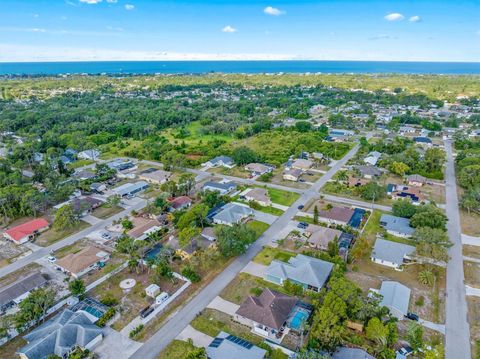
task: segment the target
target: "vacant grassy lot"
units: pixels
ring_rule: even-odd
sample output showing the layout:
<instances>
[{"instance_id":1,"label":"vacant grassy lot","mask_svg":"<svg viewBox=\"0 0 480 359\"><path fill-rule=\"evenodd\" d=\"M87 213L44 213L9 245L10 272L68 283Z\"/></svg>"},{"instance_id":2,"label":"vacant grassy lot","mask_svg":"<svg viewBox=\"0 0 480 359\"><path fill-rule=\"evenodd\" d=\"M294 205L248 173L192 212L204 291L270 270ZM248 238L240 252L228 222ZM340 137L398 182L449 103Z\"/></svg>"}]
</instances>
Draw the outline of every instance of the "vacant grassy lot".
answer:
<instances>
[{"instance_id":1,"label":"vacant grassy lot","mask_svg":"<svg viewBox=\"0 0 480 359\"><path fill-rule=\"evenodd\" d=\"M39 235L35 240L35 244L46 247L58 241L67 237L83 230L91 226L88 223L80 220L76 225L70 228L63 230L58 230L51 228L44 232Z\"/></svg>"},{"instance_id":2,"label":"vacant grassy lot","mask_svg":"<svg viewBox=\"0 0 480 359\"><path fill-rule=\"evenodd\" d=\"M464 261L465 283L473 287L480 288L480 265L472 262Z\"/></svg>"},{"instance_id":3,"label":"vacant grassy lot","mask_svg":"<svg viewBox=\"0 0 480 359\"><path fill-rule=\"evenodd\" d=\"M253 261L257 263L265 265L269 265L274 259L286 262L292 257L296 255L296 253L291 252L272 247L266 246L254 257Z\"/></svg>"},{"instance_id":4,"label":"vacant grassy lot","mask_svg":"<svg viewBox=\"0 0 480 359\"><path fill-rule=\"evenodd\" d=\"M8 359L18 358L16 351L20 349L22 347L27 344L27 341L20 336L17 336L0 347L0 358L6 358L4 359L10 358Z\"/></svg>"},{"instance_id":5,"label":"vacant grassy lot","mask_svg":"<svg viewBox=\"0 0 480 359\"><path fill-rule=\"evenodd\" d=\"M298 199L300 195L297 193L282 190L271 188L267 188L268 193L270 198L273 203L276 203L281 205L290 206Z\"/></svg>"},{"instance_id":6,"label":"vacant grassy lot","mask_svg":"<svg viewBox=\"0 0 480 359\"><path fill-rule=\"evenodd\" d=\"M188 354L194 349L197 348L193 344L180 340L173 340L162 352L156 359L173 359L171 358L180 359L186 359Z\"/></svg>"},{"instance_id":7,"label":"vacant grassy lot","mask_svg":"<svg viewBox=\"0 0 480 359\"><path fill-rule=\"evenodd\" d=\"M92 213L92 215L98 218L102 219L106 219L116 214L122 212L123 208L119 206L109 206L105 204L95 209Z\"/></svg>"},{"instance_id":8,"label":"vacant grassy lot","mask_svg":"<svg viewBox=\"0 0 480 359\"><path fill-rule=\"evenodd\" d=\"M253 220L246 223L247 227L248 227L254 230L258 239L269 227L269 225L263 222Z\"/></svg>"},{"instance_id":9,"label":"vacant grassy lot","mask_svg":"<svg viewBox=\"0 0 480 359\"><path fill-rule=\"evenodd\" d=\"M480 246L467 245L463 245L463 255L466 256L480 259Z\"/></svg>"},{"instance_id":10,"label":"vacant grassy lot","mask_svg":"<svg viewBox=\"0 0 480 359\"><path fill-rule=\"evenodd\" d=\"M473 342L472 348L473 358L480 358L480 297L467 296L468 312L468 321L470 324L470 332L471 342Z\"/></svg>"},{"instance_id":11,"label":"vacant grassy lot","mask_svg":"<svg viewBox=\"0 0 480 359\"><path fill-rule=\"evenodd\" d=\"M480 219L480 215L473 213L468 214L468 212L463 210L460 210L461 225L462 231L464 234L477 237L480 237L480 225L479 227Z\"/></svg>"}]
</instances>

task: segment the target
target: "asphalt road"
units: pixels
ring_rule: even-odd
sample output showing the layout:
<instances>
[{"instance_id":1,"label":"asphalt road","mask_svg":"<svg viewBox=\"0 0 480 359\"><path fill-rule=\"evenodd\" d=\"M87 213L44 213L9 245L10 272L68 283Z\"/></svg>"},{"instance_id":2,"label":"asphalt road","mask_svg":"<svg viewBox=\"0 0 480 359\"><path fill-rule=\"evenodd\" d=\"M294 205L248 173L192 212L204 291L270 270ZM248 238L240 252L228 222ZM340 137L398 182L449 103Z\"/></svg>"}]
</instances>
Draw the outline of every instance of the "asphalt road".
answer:
<instances>
[{"instance_id":1,"label":"asphalt road","mask_svg":"<svg viewBox=\"0 0 480 359\"><path fill-rule=\"evenodd\" d=\"M325 174L307 190L302 193L299 199L280 216L264 233L257 241L250 246L246 253L238 257L220 274L185 305L167 320L165 324L136 351L130 358L155 359L164 350L167 345L179 335L182 331L195 317L200 312L218 295L253 258L256 254L285 228L298 211L298 206L306 203L309 199L318 195L319 190L349 159L353 157L358 150L359 145L357 145L339 161Z\"/></svg>"},{"instance_id":2,"label":"asphalt road","mask_svg":"<svg viewBox=\"0 0 480 359\"><path fill-rule=\"evenodd\" d=\"M87 228L53 244L47 247L38 247L40 248L29 255L18 260L0 269L0 278L22 268L27 265L36 261L45 256L49 255L51 252L72 244L84 238L91 233L103 229L107 226L111 225L113 221L125 216L130 213L132 209L138 210L146 206L146 201L137 197L129 201L127 208L113 216L105 220L103 220Z\"/></svg>"},{"instance_id":3,"label":"asphalt road","mask_svg":"<svg viewBox=\"0 0 480 359\"><path fill-rule=\"evenodd\" d=\"M470 333L467 315L466 288L465 290L461 235L461 231L454 163L451 141L447 140L445 143L445 148L447 156L447 160L445 176L446 182L446 214L448 218L447 228L449 237L453 245L449 251L450 260L447 265L446 292L446 331L445 354L445 358L471 358Z\"/></svg>"}]
</instances>

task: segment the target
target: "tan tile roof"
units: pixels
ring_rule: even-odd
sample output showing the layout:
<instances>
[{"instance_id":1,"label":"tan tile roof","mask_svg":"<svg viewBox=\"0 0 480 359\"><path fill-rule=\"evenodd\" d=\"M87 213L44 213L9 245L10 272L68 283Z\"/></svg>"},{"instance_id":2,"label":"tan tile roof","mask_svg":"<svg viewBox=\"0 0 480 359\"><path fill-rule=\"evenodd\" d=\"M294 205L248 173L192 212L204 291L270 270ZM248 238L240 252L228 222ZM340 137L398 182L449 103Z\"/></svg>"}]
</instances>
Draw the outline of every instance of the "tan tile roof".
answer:
<instances>
[{"instance_id":1,"label":"tan tile roof","mask_svg":"<svg viewBox=\"0 0 480 359\"><path fill-rule=\"evenodd\" d=\"M56 265L71 273L77 273L81 272L93 264L99 261L103 256L97 256L97 254L102 253L108 253L100 248L93 246L89 246L74 254L71 253L60 259L56 263Z\"/></svg>"}]
</instances>

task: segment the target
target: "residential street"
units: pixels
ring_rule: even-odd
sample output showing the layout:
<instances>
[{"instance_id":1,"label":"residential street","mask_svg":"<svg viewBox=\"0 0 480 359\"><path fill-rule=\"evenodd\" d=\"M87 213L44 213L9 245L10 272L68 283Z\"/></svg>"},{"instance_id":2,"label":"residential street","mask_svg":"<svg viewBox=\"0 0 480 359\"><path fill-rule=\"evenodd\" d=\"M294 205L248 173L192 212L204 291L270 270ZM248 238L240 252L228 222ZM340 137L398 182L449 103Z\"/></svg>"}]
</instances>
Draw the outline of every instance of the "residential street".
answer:
<instances>
[{"instance_id":1,"label":"residential street","mask_svg":"<svg viewBox=\"0 0 480 359\"><path fill-rule=\"evenodd\" d=\"M27 265L36 261L41 258L50 254L51 252L72 244L84 238L93 232L104 229L104 227L110 225L114 221L129 214L133 209L138 210L146 206L146 201L137 197L129 201L127 208L113 216L105 220L101 220L92 226L87 228L53 244L47 247L37 247L40 248L29 255L18 260L0 269L0 278L5 276Z\"/></svg>"},{"instance_id":2,"label":"residential street","mask_svg":"<svg viewBox=\"0 0 480 359\"><path fill-rule=\"evenodd\" d=\"M252 244L245 254L237 258L221 273L184 306L175 313L174 317L170 317L158 331L137 351L130 358L156 359L160 352L187 327L197 314L203 310L223 289L253 258L256 254L285 228L298 211L297 207L302 204L305 204L310 198L318 196L318 192L323 185L358 151L360 145L356 145L351 151L340 160L336 162L332 168L323 176L309 189L303 192L299 199L272 224L256 242Z\"/></svg>"},{"instance_id":3,"label":"residential street","mask_svg":"<svg viewBox=\"0 0 480 359\"><path fill-rule=\"evenodd\" d=\"M451 141L447 140L445 146L447 156L446 173L446 197L448 200L446 206L446 214L448 218L447 227L449 237L453 244L449 251L450 259L447 266L446 291L446 333L445 354L446 358L471 358L470 335L469 326L467 318L467 311L466 292L464 282L464 277L461 232L454 163Z\"/></svg>"}]
</instances>

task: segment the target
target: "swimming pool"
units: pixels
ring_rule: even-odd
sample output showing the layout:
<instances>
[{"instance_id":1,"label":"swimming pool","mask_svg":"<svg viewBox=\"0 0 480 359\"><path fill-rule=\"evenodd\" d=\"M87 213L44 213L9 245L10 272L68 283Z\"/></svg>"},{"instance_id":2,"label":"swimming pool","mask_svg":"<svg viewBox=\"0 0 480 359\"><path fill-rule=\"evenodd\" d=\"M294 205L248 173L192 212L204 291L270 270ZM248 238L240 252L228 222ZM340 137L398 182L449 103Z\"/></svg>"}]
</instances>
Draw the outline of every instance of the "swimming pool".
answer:
<instances>
[{"instance_id":1,"label":"swimming pool","mask_svg":"<svg viewBox=\"0 0 480 359\"><path fill-rule=\"evenodd\" d=\"M358 228L360 225L362 221L364 215L366 211L362 209L356 208L355 208L354 212L348 224L349 225L354 228Z\"/></svg>"},{"instance_id":2,"label":"swimming pool","mask_svg":"<svg viewBox=\"0 0 480 359\"><path fill-rule=\"evenodd\" d=\"M310 316L310 312L307 310L303 308L297 307L295 312L290 320L289 325L290 328L296 330L300 329L302 322L306 322Z\"/></svg>"}]
</instances>

